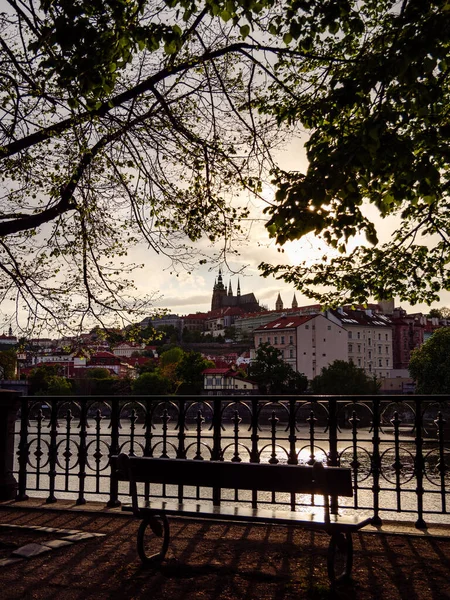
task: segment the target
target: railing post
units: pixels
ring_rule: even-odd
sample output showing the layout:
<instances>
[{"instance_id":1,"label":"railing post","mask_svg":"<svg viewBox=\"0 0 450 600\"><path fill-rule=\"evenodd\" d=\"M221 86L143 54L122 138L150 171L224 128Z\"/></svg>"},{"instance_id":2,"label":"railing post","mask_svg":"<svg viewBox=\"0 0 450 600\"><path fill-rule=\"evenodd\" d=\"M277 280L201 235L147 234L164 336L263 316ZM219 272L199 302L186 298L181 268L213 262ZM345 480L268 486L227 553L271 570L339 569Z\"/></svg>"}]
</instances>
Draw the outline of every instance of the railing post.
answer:
<instances>
[{"instance_id":1,"label":"railing post","mask_svg":"<svg viewBox=\"0 0 450 600\"><path fill-rule=\"evenodd\" d=\"M381 466L380 451L380 439L379 435L380 419L380 399L376 398L373 398L373 426L372 449L373 447L372 456L372 469L373 485L372 490L373 494L374 514L372 521L372 525L379 526L382 522L379 513L379 501L380 485L379 483Z\"/></svg>"},{"instance_id":2,"label":"railing post","mask_svg":"<svg viewBox=\"0 0 450 600\"><path fill-rule=\"evenodd\" d=\"M332 466L338 466L337 430L338 429L337 416L337 403L336 398L329 398L328 401L329 418L328 422L329 432L329 451L327 459L327 465ZM333 515L338 513L338 498L335 496L330 496L330 511Z\"/></svg>"},{"instance_id":3,"label":"railing post","mask_svg":"<svg viewBox=\"0 0 450 600\"><path fill-rule=\"evenodd\" d=\"M221 439L221 412L222 404L220 396L215 396L213 403L213 446L211 456L211 460L217 461L222 460ZM213 497L213 504L216 506L220 504L221 490L219 487L214 487L212 491Z\"/></svg>"},{"instance_id":4,"label":"railing post","mask_svg":"<svg viewBox=\"0 0 450 600\"><path fill-rule=\"evenodd\" d=\"M17 481L13 475L14 461L14 442L15 424L17 412L20 405L19 401L20 393L18 392L6 390L0 390L0 500L8 500L16 498L17 486Z\"/></svg>"},{"instance_id":5,"label":"railing post","mask_svg":"<svg viewBox=\"0 0 450 600\"><path fill-rule=\"evenodd\" d=\"M57 421L58 413L58 405L56 400L52 399L50 406L51 406L50 427L50 439L48 455L49 469L49 495L46 500L46 503L49 504L57 502L57 499L55 495L56 477L57 453L57 447L58 419Z\"/></svg>"},{"instance_id":6,"label":"railing post","mask_svg":"<svg viewBox=\"0 0 450 600\"><path fill-rule=\"evenodd\" d=\"M28 500L28 495L26 494L27 488L27 470L29 453L28 444L28 432L29 410L29 401L27 397L23 397L21 400L21 421L20 436L18 450L19 473L18 476L18 490L16 498L17 501L23 501Z\"/></svg>"},{"instance_id":7,"label":"railing post","mask_svg":"<svg viewBox=\"0 0 450 600\"><path fill-rule=\"evenodd\" d=\"M289 397L289 436L288 440L289 442L289 447L288 464L298 464L298 460L296 448L297 437L296 434L296 397Z\"/></svg>"},{"instance_id":8,"label":"railing post","mask_svg":"<svg viewBox=\"0 0 450 600\"><path fill-rule=\"evenodd\" d=\"M185 426L186 428L185 422L186 404L184 398L179 398L179 406L178 429L178 441L177 458L185 459L186 457L185 438L186 440Z\"/></svg>"},{"instance_id":9,"label":"railing post","mask_svg":"<svg viewBox=\"0 0 450 600\"><path fill-rule=\"evenodd\" d=\"M423 515L423 497L424 493L423 482L424 465L423 454L423 442L422 427L423 423L422 416L422 407L420 398L416 398L415 431L416 429L415 446L416 450L415 461L416 492L417 502L417 509L418 517L415 523L415 528L422 529L426 528L426 524Z\"/></svg>"},{"instance_id":10,"label":"railing post","mask_svg":"<svg viewBox=\"0 0 450 600\"><path fill-rule=\"evenodd\" d=\"M221 400L220 396L215 396L213 402L213 444L211 456L211 460L217 461L222 460L221 439Z\"/></svg>"},{"instance_id":11,"label":"railing post","mask_svg":"<svg viewBox=\"0 0 450 600\"><path fill-rule=\"evenodd\" d=\"M259 414L259 402L258 398L252 398L251 401L252 406L251 427L251 443L250 462L255 463L260 463L260 458L258 445L259 439L259 430L258 426Z\"/></svg>"},{"instance_id":12,"label":"railing post","mask_svg":"<svg viewBox=\"0 0 450 600\"><path fill-rule=\"evenodd\" d=\"M79 438L80 438L79 445L78 459L79 467L79 471L78 475L79 481L79 494L76 503L78 505L83 505L87 502L84 496L86 473L87 451L86 442L87 430L86 432L87 422L87 403L84 398L81 403L80 427Z\"/></svg>"},{"instance_id":13,"label":"railing post","mask_svg":"<svg viewBox=\"0 0 450 600\"><path fill-rule=\"evenodd\" d=\"M109 453L109 460L113 456L118 455L120 451L119 440L119 433L120 411L118 398L111 398L111 443ZM111 472L110 483L110 498L107 504L109 508L120 506L121 503L118 499L118 481L114 473Z\"/></svg>"},{"instance_id":14,"label":"railing post","mask_svg":"<svg viewBox=\"0 0 450 600\"><path fill-rule=\"evenodd\" d=\"M441 411L439 411L437 418L434 422L437 428L437 433L439 445L439 460L437 464L437 468L440 475L441 499L441 511L444 515L447 511L446 504L446 471L444 439L444 427L447 420L443 419Z\"/></svg>"}]
</instances>

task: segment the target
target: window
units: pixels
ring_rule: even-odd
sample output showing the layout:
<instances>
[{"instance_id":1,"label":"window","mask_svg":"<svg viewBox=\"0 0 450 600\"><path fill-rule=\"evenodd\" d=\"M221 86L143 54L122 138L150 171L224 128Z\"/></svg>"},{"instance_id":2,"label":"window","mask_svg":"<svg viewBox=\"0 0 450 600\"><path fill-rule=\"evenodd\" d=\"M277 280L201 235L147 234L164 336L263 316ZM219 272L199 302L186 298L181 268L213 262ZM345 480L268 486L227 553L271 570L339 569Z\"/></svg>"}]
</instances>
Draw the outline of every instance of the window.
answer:
<instances>
[{"instance_id":1,"label":"window","mask_svg":"<svg viewBox=\"0 0 450 600\"><path fill-rule=\"evenodd\" d=\"M371 346L371 338L368 338L368 345Z\"/></svg>"},{"instance_id":2,"label":"window","mask_svg":"<svg viewBox=\"0 0 450 600\"><path fill-rule=\"evenodd\" d=\"M388 339L388 334L385 334L385 338L387 342L389 338Z\"/></svg>"},{"instance_id":3,"label":"window","mask_svg":"<svg viewBox=\"0 0 450 600\"><path fill-rule=\"evenodd\" d=\"M370 350L368 353L368 358L371 359L372 359L372 353Z\"/></svg>"},{"instance_id":4,"label":"window","mask_svg":"<svg viewBox=\"0 0 450 600\"><path fill-rule=\"evenodd\" d=\"M382 359L379 359L379 367L382 367Z\"/></svg>"},{"instance_id":5,"label":"window","mask_svg":"<svg viewBox=\"0 0 450 600\"><path fill-rule=\"evenodd\" d=\"M328 325L327 329L330 330L331 330L331 325Z\"/></svg>"},{"instance_id":6,"label":"window","mask_svg":"<svg viewBox=\"0 0 450 600\"><path fill-rule=\"evenodd\" d=\"M269 336L267 339L267 342L270 346L271 342L271 338Z\"/></svg>"},{"instance_id":7,"label":"window","mask_svg":"<svg viewBox=\"0 0 450 600\"><path fill-rule=\"evenodd\" d=\"M293 336L289 336L289 344L293 344Z\"/></svg>"},{"instance_id":8,"label":"window","mask_svg":"<svg viewBox=\"0 0 450 600\"><path fill-rule=\"evenodd\" d=\"M382 347L380 344L378 347L378 353L381 354L382 352Z\"/></svg>"},{"instance_id":9,"label":"window","mask_svg":"<svg viewBox=\"0 0 450 600\"><path fill-rule=\"evenodd\" d=\"M213 384L213 378L211 377L207 377L206 382L208 386L214 385Z\"/></svg>"},{"instance_id":10,"label":"window","mask_svg":"<svg viewBox=\"0 0 450 600\"><path fill-rule=\"evenodd\" d=\"M278 345L278 338L276 335L274 338L274 345Z\"/></svg>"},{"instance_id":11,"label":"window","mask_svg":"<svg viewBox=\"0 0 450 600\"><path fill-rule=\"evenodd\" d=\"M381 335L379 332L378 336L378 340L381 340Z\"/></svg>"},{"instance_id":12,"label":"window","mask_svg":"<svg viewBox=\"0 0 450 600\"><path fill-rule=\"evenodd\" d=\"M283 358L284 358L284 350L280 350L280 357Z\"/></svg>"},{"instance_id":13,"label":"window","mask_svg":"<svg viewBox=\"0 0 450 600\"><path fill-rule=\"evenodd\" d=\"M289 358L293 358L294 357L294 353L292 349L289 351Z\"/></svg>"},{"instance_id":14,"label":"window","mask_svg":"<svg viewBox=\"0 0 450 600\"><path fill-rule=\"evenodd\" d=\"M386 367L389 367L389 359L386 359Z\"/></svg>"},{"instance_id":15,"label":"window","mask_svg":"<svg viewBox=\"0 0 450 600\"><path fill-rule=\"evenodd\" d=\"M349 330L348 335L349 339L352 339L352 332L350 331Z\"/></svg>"},{"instance_id":16,"label":"window","mask_svg":"<svg viewBox=\"0 0 450 600\"><path fill-rule=\"evenodd\" d=\"M349 344L348 346L348 350L349 352L353 352L353 344Z\"/></svg>"},{"instance_id":17,"label":"window","mask_svg":"<svg viewBox=\"0 0 450 600\"><path fill-rule=\"evenodd\" d=\"M305 329L309 329L309 325L305 325Z\"/></svg>"},{"instance_id":18,"label":"window","mask_svg":"<svg viewBox=\"0 0 450 600\"><path fill-rule=\"evenodd\" d=\"M357 350L359 354L361 351L361 346L359 343L357 347L359 349Z\"/></svg>"},{"instance_id":19,"label":"window","mask_svg":"<svg viewBox=\"0 0 450 600\"><path fill-rule=\"evenodd\" d=\"M361 360L359 357L357 363L358 361L358 367L361 367Z\"/></svg>"},{"instance_id":20,"label":"window","mask_svg":"<svg viewBox=\"0 0 450 600\"><path fill-rule=\"evenodd\" d=\"M361 333L359 332L357 332L357 338L360 339L361 337Z\"/></svg>"},{"instance_id":21,"label":"window","mask_svg":"<svg viewBox=\"0 0 450 600\"><path fill-rule=\"evenodd\" d=\"M386 354L389 354L389 346L386 346L385 349Z\"/></svg>"},{"instance_id":22,"label":"window","mask_svg":"<svg viewBox=\"0 0 450 600\"><path fill-rule=\"evenodd\" d=\"M284 345L285 343L285 337L283 336L281 336L281 344Z\"/></svg>"},{"instance_id":23,"label":"window","mask_svg":"<svg viewBox=\"0 0 450 600\"><path fill-rule=\"evenodd\" d=\"M263 342L262 337L259 337L259 344L260 346Z\"/></svg>"}]
</instances>

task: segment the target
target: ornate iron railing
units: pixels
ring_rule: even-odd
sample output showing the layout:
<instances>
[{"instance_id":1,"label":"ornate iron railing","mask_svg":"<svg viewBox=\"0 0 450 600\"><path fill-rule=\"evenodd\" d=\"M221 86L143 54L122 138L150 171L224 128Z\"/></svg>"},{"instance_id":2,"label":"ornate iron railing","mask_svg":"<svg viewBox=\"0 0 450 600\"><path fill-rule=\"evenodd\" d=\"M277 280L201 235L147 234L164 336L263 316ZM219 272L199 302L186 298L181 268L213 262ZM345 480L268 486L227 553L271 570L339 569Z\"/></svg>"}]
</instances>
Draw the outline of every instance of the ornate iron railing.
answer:
<instances>
[{"instance_id":1,"label":"ornate iron railing","mask_svg":"<svg viewBox=\"0 0 450 600\"><path fill-rule=\"evenodd\" d=\"M422 526L435 515L448 514L447 493L450 487L450 449L449 432L450 402L448 397L392 396L257 396L247 397L225 396L173 397L169 396L109 398L91 397L23 397L16 427L17 457L15 471L18 482L18 499L26 499L30 495L45 496L50 504L60 498L74 498L79 505L85 503L87 498L104 501L110 506L118 505L128 491L110 475L109 456L122 452L134 455L187 458L198 460L222 460L297 464L323 461L330 465L350 466L354 477L354 497L347 502L346 510L367 510L380 522L380 514L401 514ZM315 501L312 497L286 498L282 497L261 498L260 502L274 502L287 507L295 503L299 510ZM153 496L179 497L180 491L147 486L141 491L147 498ZM231 502L248 501L243 491L228 491ZM184 489L180 493L185 497L201 497L204 491Z\"/></svg>"}]
</instances>

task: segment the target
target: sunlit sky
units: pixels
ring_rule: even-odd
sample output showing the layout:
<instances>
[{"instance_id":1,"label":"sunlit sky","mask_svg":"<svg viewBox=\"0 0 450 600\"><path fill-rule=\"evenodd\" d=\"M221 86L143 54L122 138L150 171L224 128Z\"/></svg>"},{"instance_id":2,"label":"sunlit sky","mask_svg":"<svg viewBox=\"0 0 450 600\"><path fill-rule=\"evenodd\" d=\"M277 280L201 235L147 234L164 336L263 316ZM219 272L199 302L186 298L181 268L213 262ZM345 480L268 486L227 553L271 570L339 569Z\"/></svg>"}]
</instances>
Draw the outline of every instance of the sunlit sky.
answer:
<instances>
[{"instance_id":1,"label":"sunlit sky","mask_svg":"<svg viewBox=\"0 0 450 600\"><path fill-rule=\"evenodd\" d=\"M242 294L253 292L259 302L270 310L274 310L277 297L280 292L285 308L290 307L295 293L299 306L317 303L302 295L290 285L271 277L263 279L257 267L262 261L273 264L297 264L301 261L319 258L326 252L326 247L311 235L300 241L286 244L282 255L264 228L265 216L262 212L264 203L255 203L253 214L255 218L249 229L248 242L238 247L240 254L222 267L223 280L227 288L230 281L235 295L239 278ZM154 306L181 315L210 310L213 286L218 273L218 267L199 267L190 274L182 271L177 275L171 273L169 262L140 247L135 253L136 259L147 266L136 274L135 280L138 290L148 293L159 292L159 297ZM287 170L304 171L308 165L303 146L306 136L301 139L286 140L285 150L278 153L279 166ZM396 223L389 223L380 219L376 208L370 205L367 209L367 215L376 222L380 241L388 241ZM408 303L396 301L395 306L401 307L410 312L429 312L429 307L423 303L411 307ZM450 292L444 292L435 307L450 306ZM349 246L350 250L360 243L365 243L365 236L357 236ZM273 196L274 191L268 188L263 192L269 202ZM235 273L243 269L239 276ZM200 244L203 249L207 248L204 244Z\"/></svg>"},{"instance_id":2,"label":"sunlit sky","mask_svg":"<svg viewBox=\"0 0 450 600\"><path fill-rule=\"evenodd\" d=\"M224 282L227 287L230 281L235 294L239 278L242 294L253 292L260 304L274 310L277 297L280 293L285 307L290 307L295 292L299 306L316 303L303 296L290 285L271 277L266 279L260 276L258 266L262 261L273 264L282 263L295 264L302 260L309 260L323 255L325 248L312 238L285 245L284 254L280 254L273 240L270 240L264 227L263 202L255 202L253 212L254 221L249 224L248 241L237 248L240 252L238 256L232 256L227 264L222 264L222 271ZM154 308L166 309L170 312L182 315L198 312L205 312L210 309L213 286L218 274L219 266L199 266L190 273L180 270L177 275L173 272L169 260L157 255L145 246L130 250L130 260L146 265L142 270L136 272L134 278L138 295L153 294L158 297L154 302ZM304 171L306 167L306 159L303 144L306 138L293 140L287 138L285 147L279 151L277 158L281 167L287 170ZM390 229L384 222L377 220L381 241L389 239ZM450 292L442 293L441 301L434 306L450 306ZM428 312L429 308L425 305L417 305L411 310ZM268 187L264 191L265 198L270 202L273 191ZM199 246L203 251L208 250L213 252L215 248L208 248L205 242L200 242ZM408 303L395 302L397 306L410 310ZM12 314L6 308L2 307L4 313ZM376 217L374 208L369 214ZM0 8L4 4L4 0L0 0Z\"/></svg>"}]
</instances>

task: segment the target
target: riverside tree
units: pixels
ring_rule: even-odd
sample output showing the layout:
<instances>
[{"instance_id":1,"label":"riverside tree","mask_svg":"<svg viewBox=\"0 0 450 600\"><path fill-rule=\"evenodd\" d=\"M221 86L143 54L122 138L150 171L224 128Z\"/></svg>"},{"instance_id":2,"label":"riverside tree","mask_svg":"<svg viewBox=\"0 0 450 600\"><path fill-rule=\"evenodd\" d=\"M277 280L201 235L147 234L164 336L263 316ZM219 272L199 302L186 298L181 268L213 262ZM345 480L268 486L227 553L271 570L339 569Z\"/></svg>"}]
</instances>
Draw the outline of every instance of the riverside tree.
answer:
<instances>
[{"instance_id":1,"label":"riverside tree","mask_svg":"<svg viewBox=\"0 0 450 600\"><path fill-rule=\"evenodd\" d=\"M266 61L261 52L261 42L244 41L251 29L215 6L153 0L4 0L0 20L0 300L14 299L18 308L28 310L34 322L49 321L63 327L82 323L89 316L101 321L112 312L122 316L146 308L148 299L136 298L131 277L135 265L126 257L129 249L140 242L188 269L205 258L194 251L192 244L204 236L215 247L216 259L221 259L240 234L240 219L247 216L247 207L229 203L230 195L238 189L257 191L264 163L271 164L270 151L278 136L273 117L262 115L253 106L267 82ZM268 53L287 51L285 44L272 40Z\"/></svg>"},{"instance_id":2,"label":"riverside tree","mask_svg":"<svg viewBox=\"0 0 450 600\"><path fill-rule=\"evenodd\" d=\"M358 367L351 361L336 360L328 366L323 368L320 374L313 379L311 383L312 392L316 394L342 394L358 395L377 394L380 388L380 384L375 377L371 377L366 374L364 370Z\"/></svg>"},{"instance_id":3,"label":"riverside tree","mask_svg":"<svg viewBox=\"0 0 450 600\"><path fill-rule=\"evenodd\" d=\"M300 123L310 135L305 147L309 164L305 172L277 172L276 179L278 189L274 205L268 208L268 230L279 244L311 234L321 239L327 249L322 259L316 262L309 260L295 266L261 264L263 274L272 274L291 283L308 296L326 304L359 303L372 296L378 299L397 297L412 303L437 301L441 290L450 290L450 218L449 205L450 171L449 134L450 4L446 1L401 0L314 2L295 0L282 3L279 16L272 21L271 29L282 34L290 49L305 52L301 66L295 57L283 56L277 64L278 81L272 84L261 105L262 110L276 114L280 122ZM380 228L393 232L380 242ZM354 240L357 234L365 235L367 243Z\"/></svg>"},{"instance_id":4,"label":"riverside tree","mask_svg":"<svg viewBox=\"0 0 450 600\"><path fill-rule=\"evenodd\" d=\"M69 325L91 315L101 320L112 311L123 316L146 303L134 295L127 251L139 242L189 268L198 260L190 245L204 236L214 246L220 239L219 259L239 236L247 208L228 204L228 194L239 188L259 193L265 167L270 167L277 190L274 201L267 207L268 231L280 245L313 233L332 249L319 262L293 266L261 264L262 273L283 278L311 297L327 304L396 296L411 303L436 301L441 289L449 289L448 198L449 179L448 118L450 13L448 1L339 0L331 2L303 0L104 0L4 0L0 21L0 300L13 299L33 316ZM273 124L302 127L309 136L306 148L309 165L305 173L283 171L275 167L270 152L284 135ZM388 242L380 243L371 210L383 218L396 217L398 226ZM367 245L361 244L348 254L348 243L358 233L366 234ZM426 246L422 234L432 241Z\"/></svg>"},{"instance_id":5,"label":"riverside tree","mask_svg":"<svg viewBox=\"0 0 450 600\"><path fill-rule=\"evenodd\" d=\"M430 338L419 348L415 349L412 353L408 368L411 376L414 380L416 384L416 393L421 394L450 394L450 327L444 327L436 330Z\"/></svg>"},{"instance_id":6,"label":"riverside tree","mask_svg":"<svg viewBox=\"0 0 450 600\"><path fill-rule=\"evenodd\" d=\"M259 345L256 351L255 358L251 363L248 370L249 378L257 382L262 393L272 394L281 393L305 393L308 383L307 377L303 373L299 373L294 370L292 366L283 360L281 351L266 343Z\"/></svg>"}]
</instances>

